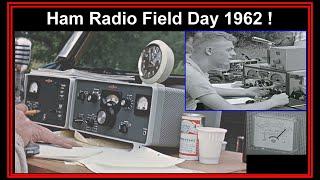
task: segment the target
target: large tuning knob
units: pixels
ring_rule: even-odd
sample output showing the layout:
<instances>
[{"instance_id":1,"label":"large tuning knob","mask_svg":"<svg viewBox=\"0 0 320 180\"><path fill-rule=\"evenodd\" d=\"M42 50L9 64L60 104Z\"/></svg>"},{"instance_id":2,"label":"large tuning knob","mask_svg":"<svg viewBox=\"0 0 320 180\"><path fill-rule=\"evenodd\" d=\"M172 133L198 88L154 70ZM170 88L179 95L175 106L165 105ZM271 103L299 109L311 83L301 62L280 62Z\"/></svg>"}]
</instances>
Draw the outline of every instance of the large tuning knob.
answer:
<instances>
[{"instance_id":1,"label":"large tuning knob","mask_svg":"<svg viewBox=\"0 0 320 180\"><path fill-rule=\"evenodd\" d=\"M111 128L114 126L116 119L116 117L114 109L110 107L109 106L106 110L102 110L98 111L97 116L97 120L100 125L103 125L108 127Z\"/></svg>"},{"instance_id":2,"label":"large tuning knob","mask_svg":"<svg viewBox=\"0 0 320 180\"><path fill-rule=\"evenodd\" d=\"M100 110L97 115L97 120L98 124L103 125L105 123L106 119L106 112L102 110Z\"/></svg>"}]
</instances>

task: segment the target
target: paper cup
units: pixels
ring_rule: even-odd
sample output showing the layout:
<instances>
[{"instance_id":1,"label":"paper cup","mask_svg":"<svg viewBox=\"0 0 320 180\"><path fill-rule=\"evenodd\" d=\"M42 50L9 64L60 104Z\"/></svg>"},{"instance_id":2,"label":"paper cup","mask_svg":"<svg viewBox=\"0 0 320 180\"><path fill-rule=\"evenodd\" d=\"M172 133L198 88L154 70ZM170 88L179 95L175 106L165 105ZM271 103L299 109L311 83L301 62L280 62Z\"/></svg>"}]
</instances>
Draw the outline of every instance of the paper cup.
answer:
<instances>
[{"instance_id":1,"label":"paper cup","mask_svg":"<svg viewBox=\"0 0 320 180\"><path fill-rule=\"evenodd\" d=\"M227 129L208 127L198 127L197 130L198 130L199 148L199 162L205 164L218 164L219 162L221 152L222 148L222 144L224 140Z\"/></svg>"},{"instance_id":2,"label":"paper cup","mask_svg":"<svg viewBox=\"0 0 320 180\"><path fill-rule=\"evenodd\" d=\"M223 140L222 145L221 151L225 151L226 149L227 142L225 140L224 142Z\"/></svg>"}]
</instances>

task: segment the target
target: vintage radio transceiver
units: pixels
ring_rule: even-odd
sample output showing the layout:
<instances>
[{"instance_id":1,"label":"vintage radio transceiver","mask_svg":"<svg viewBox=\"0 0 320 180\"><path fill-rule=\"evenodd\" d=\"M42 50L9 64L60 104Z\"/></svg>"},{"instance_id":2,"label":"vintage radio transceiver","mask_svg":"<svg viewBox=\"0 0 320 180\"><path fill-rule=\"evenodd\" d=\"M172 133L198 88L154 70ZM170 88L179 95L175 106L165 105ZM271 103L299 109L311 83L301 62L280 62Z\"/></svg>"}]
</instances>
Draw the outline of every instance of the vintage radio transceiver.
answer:
<instances>
[{"instance_id":1,"label":"vintage radio transceiver","mask_svg":"<svg viewBox=\"0 0 320 180\"><path fill-rule=\"evenodd\" d=\"M306 76L306 70L302 70L298 71L294 71L288 72L288 79L289 77L288 84L289 82L288 89L288 95L292 98L304 101L306 100L306 89L307 85Z\"/></svg>"},{"instance_id":2,"label":"vintage radio transceiver","mask_svg":"<svg viewBox=\"0 0 320 180\"><path fill-rule=\"evenodd\" d=\"M127 142L138 143L150 146L161 146L174 147L178 146L181 118L184 111L184 91L181 89L169 88L159 84L138 84L122 82L103 81L99 81L80 79L76 79L73 93L74 97L72 105L72 113L70 119L70 129L90 134L108 138Z\"/></svg>"},{"instance_id":3,"label":"vintage radio transceiver","mask_svg":"<svg viewBox=\"0 0 320 180\"><path fill-rule=\"evenodd\" d=\"M72 93L74 82L74 78L62 75L55 73L44 72L38 71L33 71L30 74L26 74L25 78L25 103L28 107L29 110L40 110L40 112L36 114L29 116L29 119L38 123L41 124L53 127L64 128L68 128L68 122L70 110Z\"/></svg>"},{"instance_id":4,"label":"vintage radio transceiver","mask_svg":"<svg viewBox=\"0 0 320 180\"><path fill-rule=\"evenodd\" d=\"M164 42L160 40L153 40L144 47L141 52L138 61L138 73L131 73L111 68L104 68L102 72L100 68L83 68L76 66L76 61L84 54L86 45L95 33L76 31L72 35L53 63L48 64L26 75L25 87L26 91L25 96L25 102L30 110L38 110L36 114L28 116L31 120L43 125L60 128L65 128L89 134L126 142L149 146L179 147L181 117L184 112L184 85L171 82L171 87L167 87L163 85L170 75L173 69L174 63L174 55L172 49ZM139 84L136 78L138 74L143 84Z\"/></svg>"},{"instance_id":5,"label":"vintage radio transceiver","mask_svg":"<svg viewBox=\"0 0 320 180\"><path fill-rule=\"evenodd\" d=\"M279 111L274 111L272 112L247 112L246 128L247 126L246 135L246 153L249 155L285 155L283 154L292 155L306 155L306 112L304 111L289 112Z\"/></svg>"},{"instance_id":6,"label":"vintage radio transceiver","mask_svg":"<svg viewBox=\"0 0 320 180\"><path fill-rule=\"evenodd\" d=\"M291 46L284 46L280 47L274 47L270 48L270 66L273 68L286 71L303 70L307 69L306 68L306 56L307 56L305 47Z\"/></svg>"},{"instance_id":7,"label":"vintage radio transceiver","mask_svg":"<svg viewBox=\"0 0 320 180\"><path fill-rule=\"evenodd\" d=\"M60 128L66 128L89 134L127 142L136 143L151 146L156 146L177 147L179 144L181 117L184 111L184 89L170 88L160 84L139 84L131 83L109 79L100 80L64 75L58 75L57 73L39 72L35 71L26 75L26 85L27 89L25 102L30 110L41 110L38 114L28 116L31 120L43 125Z\"/></svg>"},{"instance_id":8,"label":"vintage radio transceiver","mask_svg":"<svg viewBox=\"0 0 320 180\"><path fill-rule=\"evenodd\" d=\"M267 96L271 96L275 94L285 93L289 96L290 100L289 106L294 106L301 105L305 104L306 96L306 70L294 71L285 72L285 71L275 69L257 64L252 65L244 65L244 77L243 82L245 87L271 87ZM302 106L303 110L306 106Z\"/></svg>"},{"instance_id":9,"label":"vintage radio transceiver","mask_svg":"<svg viewBox=\"0 0 320 180\"><path fill-rule=\"evenodd\" d=\"M288 92L287 91L287 73L283 71L275 69L269 68L264 67L259 64L255 64L251 65L245 65L243 70L244 76L243 83L245 87L267 87L269 86L273 88L270 91L270 95L284 93Z\"/></svg>"}]
</instances>

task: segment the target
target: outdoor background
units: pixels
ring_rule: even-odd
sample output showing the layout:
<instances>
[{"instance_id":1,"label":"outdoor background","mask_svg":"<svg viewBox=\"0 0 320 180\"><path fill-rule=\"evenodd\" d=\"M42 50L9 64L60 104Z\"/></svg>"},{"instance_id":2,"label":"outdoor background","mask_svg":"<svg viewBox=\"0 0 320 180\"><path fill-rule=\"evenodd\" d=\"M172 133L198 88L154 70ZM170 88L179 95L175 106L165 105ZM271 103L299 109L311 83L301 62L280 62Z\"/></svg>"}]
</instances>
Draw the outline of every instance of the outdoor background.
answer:
<instances>
[{"instance_id":1,"label":"outdoor background","mask_svg":"<svg viewBox=\"0 0 320 180\"><path fill-rule=\"evenodd\" d=\"M184 75L184 32L178 31L120 31L116 32L108 31L99 31L94 33L82 56L76 64L78 67L107 68L136 72L138 71L138 59L144 47L152 41L157 39L165 42L173 51L175 58L175 64L172 74ZM15 33L15 37L25 37L32 41L32 49L31 68L34 69L53 61L69 38L73 32L54 31L46 32L30 31L32 32L20 31Z\"/></svg>"},{"instance_id":2,"label":"outdoor background","mask_svg":"<svg viewBox=\"0 0 320 180\"><path fill-rule=\"evenodd\" d=\"M105 31L94 32L94 35L91 42L87 47L83 56L77 64L78 66L85 67L97 67L101 68L106 67L122 70L137 72L137 63L141 52L146 45L153 40L160 39L169 45L173 50L175 57L175 65L172 74L184 75L184 45L185 37L184 32L180 31L119 31L115 32ZM52 62L66 43L72 32L60 31L15 31L15 37L24 37L30 39L32 43L31 69L37 68L45 64ZM239 40L235 43L235 50L237 54L236 59L248 59L258 58L264 61L267 55L267 45L253 41L250 39L254 36L260 37L275 42L278 46L293 45L294 39L292 32L288 31L271 31L266 32L260 31L228 31L232 34ZM192 35L192 33L188 33L188 35Z\"/></svg>"}]
</instances>

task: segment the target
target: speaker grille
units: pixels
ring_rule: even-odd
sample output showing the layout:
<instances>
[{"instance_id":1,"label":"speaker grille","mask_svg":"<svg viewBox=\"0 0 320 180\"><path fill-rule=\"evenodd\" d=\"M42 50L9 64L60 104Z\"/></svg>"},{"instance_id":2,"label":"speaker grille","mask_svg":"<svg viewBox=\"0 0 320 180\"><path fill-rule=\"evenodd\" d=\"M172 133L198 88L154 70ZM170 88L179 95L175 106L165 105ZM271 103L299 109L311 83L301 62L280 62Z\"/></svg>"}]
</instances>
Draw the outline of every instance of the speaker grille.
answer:
<instances>
[{"instance_id":1,"label":"speaker grille","mask_svg":"<svg viewBox=\"0 0 320 180\"><path fill-rule=\"evenodd\" d=\"M160 133L160 137L159 144L162 145L173 147L178 147L179 145L180 135L181 117L184 111L184 104L181 104L181 102L184 102L184 91L179 89L170 88L166 88L165 92L163 110L162 117L162 121Z\"/></svg>"}]
</instances>

